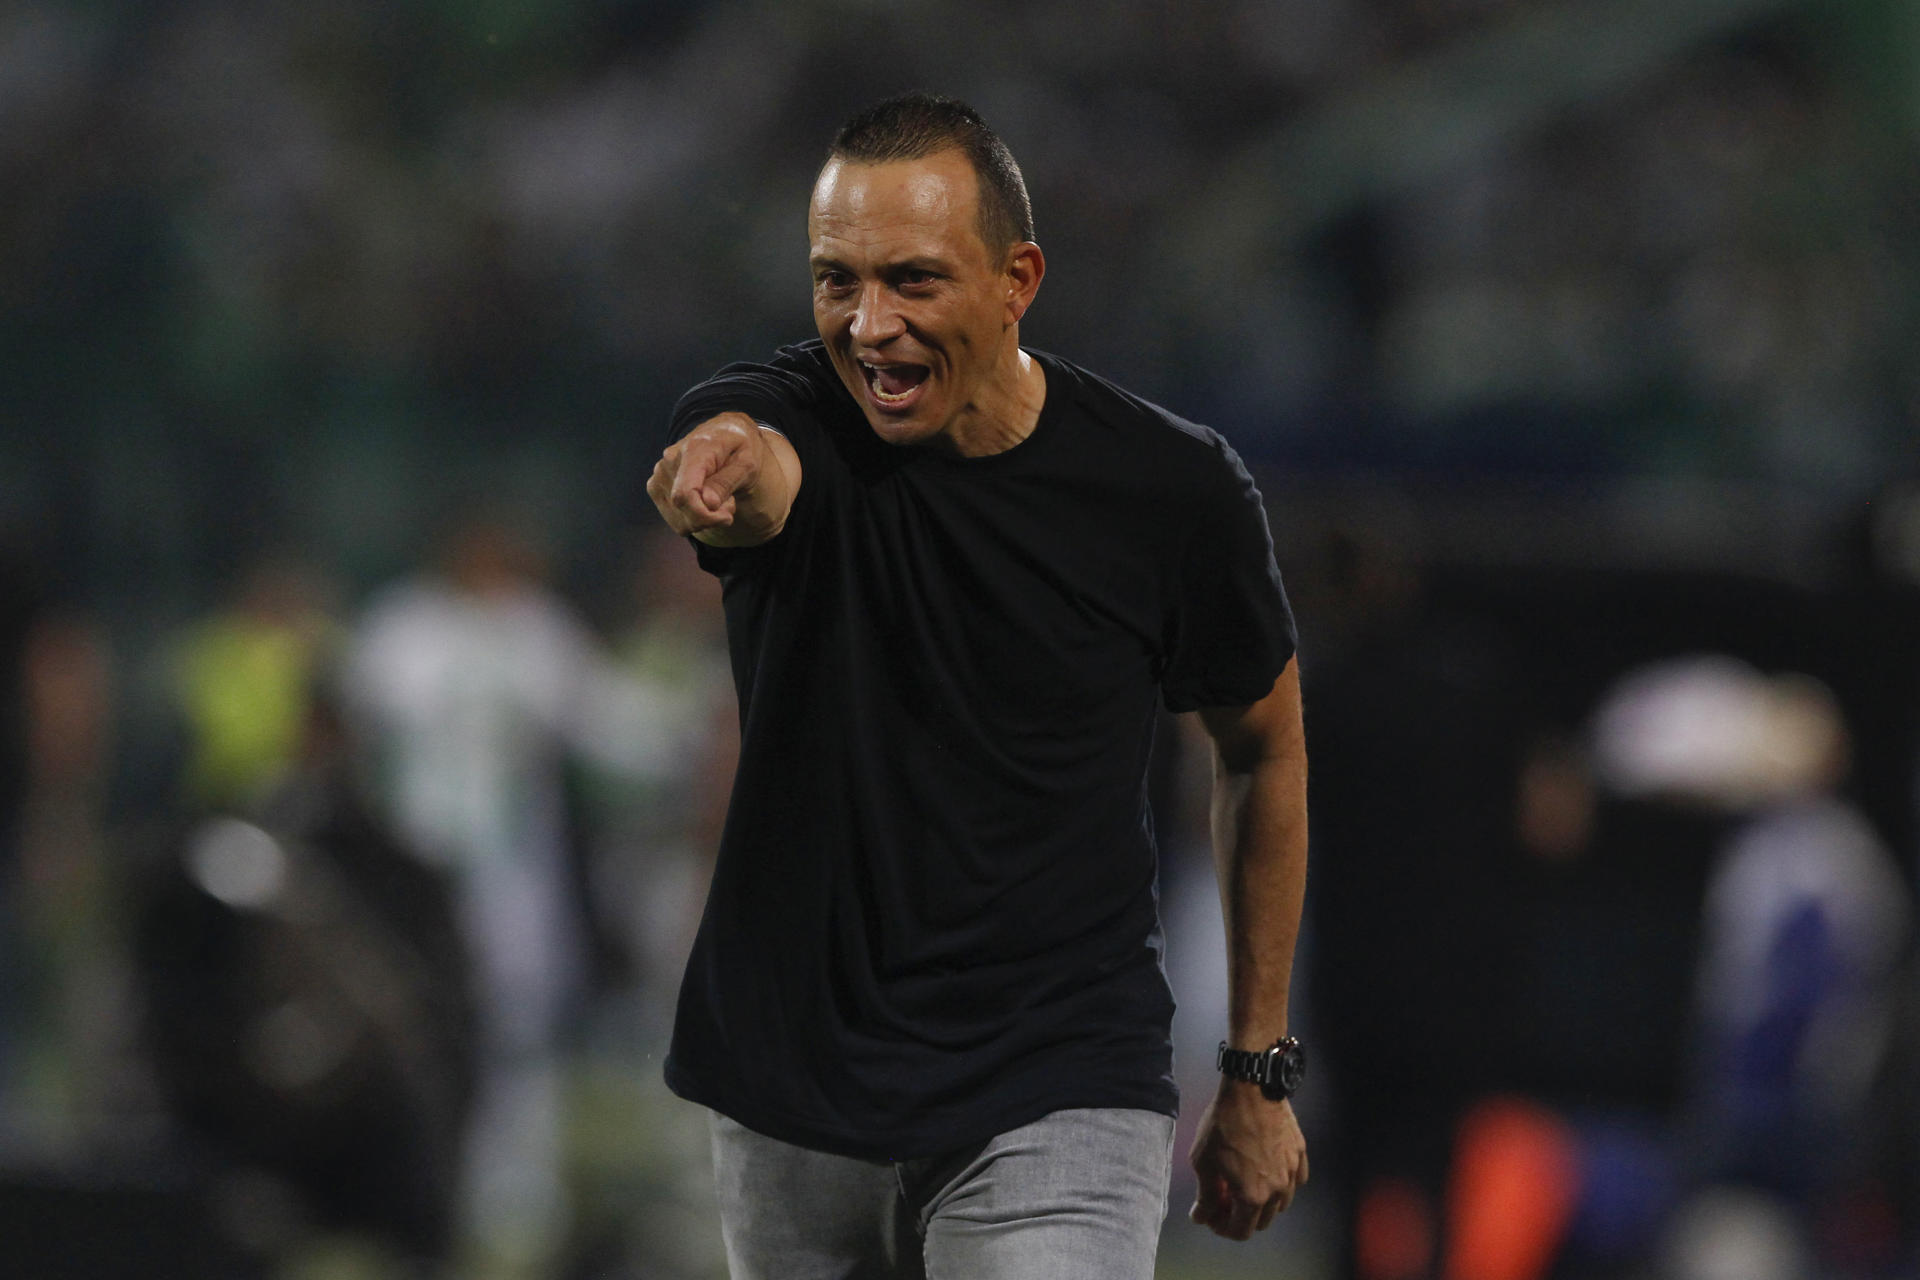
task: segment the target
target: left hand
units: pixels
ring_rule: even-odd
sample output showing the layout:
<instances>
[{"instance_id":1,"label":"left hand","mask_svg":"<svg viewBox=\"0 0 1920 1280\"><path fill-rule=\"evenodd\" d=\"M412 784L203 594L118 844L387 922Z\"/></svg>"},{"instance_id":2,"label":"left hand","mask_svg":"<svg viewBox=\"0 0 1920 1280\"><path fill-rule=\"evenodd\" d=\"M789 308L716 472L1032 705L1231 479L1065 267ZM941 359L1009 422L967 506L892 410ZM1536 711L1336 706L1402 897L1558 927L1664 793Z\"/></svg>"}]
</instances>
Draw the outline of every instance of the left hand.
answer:
<instances>
[{"instance_id":1,"label":"left hand","mask_svg":"<svg viewBox=\"0 0 1920 1280\"><path fill-rule=\"evenodd\" d=\"M1289 1102L1270 1102L1253 1083L1224 1080L1203 1116L1189 1157L1198 1179L1197 1198L1189 1214L1191 1220L1229 1239L1246 1240L1255 1232L1266 1229L1278 1213L1286 1209L1309 1176L1306 1143Z\"/></svg>"}]
</instances>

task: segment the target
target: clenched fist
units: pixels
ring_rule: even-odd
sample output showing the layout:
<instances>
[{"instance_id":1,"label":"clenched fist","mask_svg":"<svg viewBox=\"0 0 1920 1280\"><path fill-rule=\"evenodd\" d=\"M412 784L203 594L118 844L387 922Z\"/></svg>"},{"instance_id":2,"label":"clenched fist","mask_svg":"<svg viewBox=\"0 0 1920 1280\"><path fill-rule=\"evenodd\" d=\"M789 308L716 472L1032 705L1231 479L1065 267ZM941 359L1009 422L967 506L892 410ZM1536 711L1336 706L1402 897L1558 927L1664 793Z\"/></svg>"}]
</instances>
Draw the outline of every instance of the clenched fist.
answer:
<instances>
[{"instance_id":1,"label":"clenched fist","mask_svg":"<svg viewBox=\"0 0 1920 1280\"><path fill-rule=\"evenodd\" d=\"M1270 1102L1249 1082L1225 1081L1202 1117L1190 1159L1198 1179L1196 1201L1189 1214L1191 1220L1231 1239L1244 1240L1267 1227L1278 1213L1286 1209L1309 1176L1306 1146L1289 1102Z\"/></svg>"}]
</instances>

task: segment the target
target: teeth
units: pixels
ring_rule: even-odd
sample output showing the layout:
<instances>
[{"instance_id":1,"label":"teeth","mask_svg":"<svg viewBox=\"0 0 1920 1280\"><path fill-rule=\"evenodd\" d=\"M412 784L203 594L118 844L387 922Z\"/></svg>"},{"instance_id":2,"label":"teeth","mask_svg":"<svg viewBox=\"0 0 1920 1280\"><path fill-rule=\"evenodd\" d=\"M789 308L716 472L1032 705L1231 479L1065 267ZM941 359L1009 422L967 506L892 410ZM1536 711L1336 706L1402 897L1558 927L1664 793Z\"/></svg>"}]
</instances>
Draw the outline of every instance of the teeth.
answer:
<instances>
[{"instance_id":1,"label":"teeth","mask_svg":"<svg viewBox=\"0 0 1920 1280\"><path fill-rule=\"evenodd\" d=\"M876 366L862 362L870 388L876 398L886 404L902 403L911 397L921 384L916 383L905 391L897 394L886 391L881 384L879 376L881 370Z\"/></svg>"}]
</instances>

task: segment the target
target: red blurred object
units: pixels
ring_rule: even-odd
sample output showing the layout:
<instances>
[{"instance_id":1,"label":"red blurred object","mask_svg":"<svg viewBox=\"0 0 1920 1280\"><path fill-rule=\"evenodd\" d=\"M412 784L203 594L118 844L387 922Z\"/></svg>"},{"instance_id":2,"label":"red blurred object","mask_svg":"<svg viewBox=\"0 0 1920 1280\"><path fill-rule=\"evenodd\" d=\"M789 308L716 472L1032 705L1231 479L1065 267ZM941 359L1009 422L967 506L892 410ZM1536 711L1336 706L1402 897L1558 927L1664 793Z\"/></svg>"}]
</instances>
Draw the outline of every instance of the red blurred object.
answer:
<instances>
[{"instance_id":1,"label":"red blurred object","mask_svg":"<svg viewBox=\"0 0 1920 1280\"><path fill-rule=\"evenodd\" d=\"M1435 1251L1435 1229L1433 1209L1426 1194L1414 1182L1397 1178L1381 1178L1369 1187L1359 1205L1356 1216L1355 1264L1358 1280L1416 1280L1429 1274Z\"/></svg>"},{"instance_id":2,"label":"red blurred object","mask_svg":"<svg viewBox=\"0 0 1920 1280\"><path fill-rule=\"evenodd\" d=\"M1519 1098L1497 1098L1478 1105L1462 1122L1455 1151L1455 1163L1449 1191L1449 1233L1444 1276L1449 1280L1543 1280L1566 1237L1580 1192L1577 1140L1571 1127L1547 1109Z\"/></svg>"}]
</instances>

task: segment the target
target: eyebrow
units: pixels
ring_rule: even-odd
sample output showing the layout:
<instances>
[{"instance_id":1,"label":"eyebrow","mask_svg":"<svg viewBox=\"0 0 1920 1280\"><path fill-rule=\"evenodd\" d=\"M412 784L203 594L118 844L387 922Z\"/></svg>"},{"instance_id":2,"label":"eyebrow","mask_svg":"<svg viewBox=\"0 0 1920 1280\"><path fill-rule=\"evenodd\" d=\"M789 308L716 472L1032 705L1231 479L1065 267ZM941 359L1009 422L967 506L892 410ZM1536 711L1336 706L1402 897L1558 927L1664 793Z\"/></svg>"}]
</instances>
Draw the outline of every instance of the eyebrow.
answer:
<instances>
[{"instance_id":1,"label":"eyebrow","mask_svg":"<svg viewBox=\"0 0 1920 1280\"><path fill-rule=\"evenodd\" d=\"M947 260L937 255L915 254L907 257L882 263L878 269L882 274L913 270L927 270L939 273L950 273L954 268ZM809 259L810 266L815 269L829 268L852 271L844 260L830 255L811 255Z\"/></svg>"}]
</instances>

